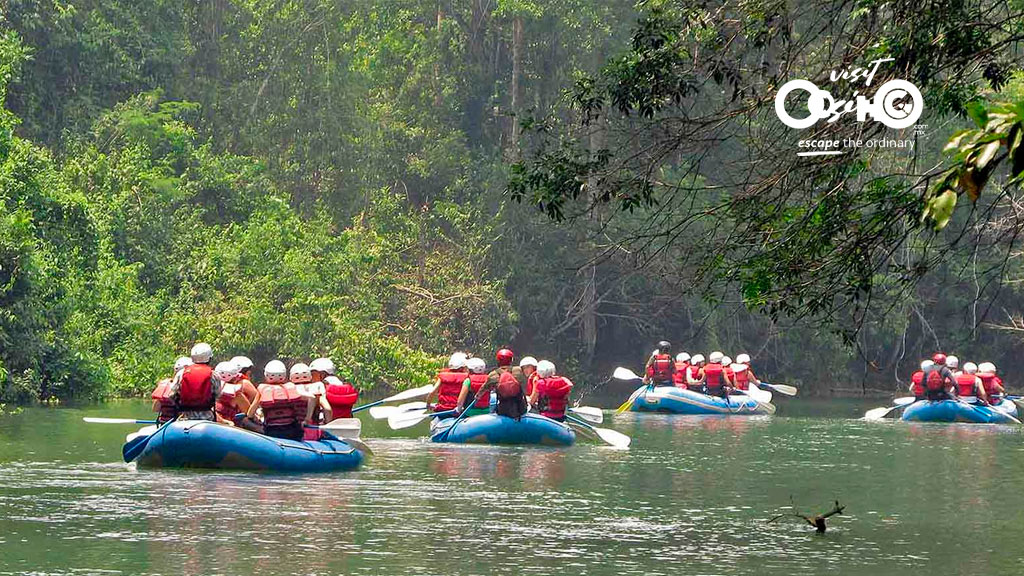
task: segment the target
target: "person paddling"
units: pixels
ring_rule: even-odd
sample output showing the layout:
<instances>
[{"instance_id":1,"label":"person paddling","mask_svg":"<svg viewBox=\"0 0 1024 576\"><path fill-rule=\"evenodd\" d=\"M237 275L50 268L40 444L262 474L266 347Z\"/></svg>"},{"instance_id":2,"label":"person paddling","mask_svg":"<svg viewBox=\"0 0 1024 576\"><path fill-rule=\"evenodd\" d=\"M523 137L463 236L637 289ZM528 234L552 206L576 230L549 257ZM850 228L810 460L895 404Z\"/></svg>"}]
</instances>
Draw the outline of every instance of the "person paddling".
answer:
<instances>
[{"instance_id":1,"label":"person paddling","mask_svg":"<svg viewBox=\"0 0 1024 576\"><path fill-rule=\"evenodd\" d=\"M959 358L953 355L949 355L946 359L945 365L951 372L955 378L962 373L959 367Z\"/></svg>"},{"instance_id":2,"label":"person paddling","mask_svg":"<svg viewBox=\"0 0 1024 576\"><path fill-rule=\"evenodd\" d=\"M300 395L307 399L307 410L303 420L303 424L319 425L321 414L328 420L332 417L331 409L325 398L325 392L322 382L313 382L312 372L309 366L304 363L295 363L289 371L289 378ZM306 440L314 440L319 439L319 431L314 428L305 429L304 435Z\"/></svg>"},{"instance_id":3,"label":"person paddling","mask_svg":"<svg viewBox=\"0 0 1024 576\"><path fill-rule=\"evenodd\" d=\"M435 380L435 388L426 396L425 403L435 412L449 412L455 410L458 405L458 400L464 384L469 377L466 354L459 352L455 352L450 356L447 368L440 371ZM433 398L437 400L435 404L430 405ZM442 418L452 417L452 415L447 415Z\"/></svg>"},{"instance_id":4,"label":"person paddling","mask_svg":"<svg viewBox=\"0 0 1024 576\"><path fill-rule=\"evenodd\" d=\"M213 372L220 378L223 383L221 394L216 398L215 409L218 422L234 426L236 415L246 413L251 403L241 389L241 385L238 381L240 376L238 366L232 361L219 362Z\"/></svg>"},{"instance_id":5,"label":"person paddling","mask_svg":"<svg viewBox=\"0 0 1024 576\"><path fill-rule=\"evenodd\" d=\"M484 414L490 412L490 401L489 394L480 392L488 380L485 361L477 356L466 361L469 372L469 376L464 382L457 400L458 411L467 412L466 417Z\"/></svg>"},{"instance_id":6,"label":"person paddling","mask_svg":"<svg viewBox=\"0 0 1024 576\"><path fill-rule=\"evenodd\" d=\"M954 388L956 384L955 378L952 373L946 365L946 355L940 352L936 352L932 358L933 364L923 371L925 395L928 400L935 401L945 400L950 398L950 390Z\"/></svg>"},{"instance_id":7,"label":"person paddling","mask_svg":"<svg viewBox=\"0 0 1024 576\"><path fill-rule=\"evenodd\" d=\"M514 354L509 348L502 348L496 352L497 367L488 374L488 378L482 389L476 393L488 396L491 390L496 391L497 403L495 410L496 414L519 420L529 410L525 391L527 387L527 377L520 366L513 366Z\"/></svg>"},{"instance_id":8,"label":"person paddling","mask_svg":"<svg viewBox=\"0 0 1024 576\"><path fill-rule=\"evenodd\" d=\"M674 361L671 355L671 344L667 341L659 341L658 347L648 360L645 369L645 374L644 383L655 386L673 386L673 376L675 369Z\"/></svg>"},{"instance_id":9,"label":"person paddling","mask_svg":"<svg viewBox=\"0 0 1024 576\"><path fill-rule=\"evenodd\" d=\"M691 363L686 375L687 388L692 391L701 392L704 388L705 375L704 373L705 357L701 354L697 354L691 357Z\"/></svg>"},{"instance_id":10,"label":"person paddling","mask_svg":"<svg viewBox=\"0 0 1024 576\"><path fill-rule=\"evenodd\" d=\"M535 406L543 416L561 422L565 421L565 411L569 404L569 399L573 385L569 379L556 374L556 367L551 361L543 360L538 363L537 371L538 376L530 403Z\"/></svg>"},{"instance_id":11,"label":"person paddling","mask_svg":"<svg viewBox=\"0 0 1024 576\"><path fill-rule=\"evenodd\" d=\"M183 418L189 420L199 420L216 421L214 409L216 399L221 393L223 384L210 365L213 352L209 344L200 342L193 346L190 355L192 363L176 374L171 386L171 391L176 403L176 409Z\"/></svg>"},{"instance_id":12,"label":"person paddling","mask_svg":"<svg viewBox=\"0 0 1024 576\"><path fill-rule=\"evenodd\" d=\"M703 371L705 377L703 393L710 396L718 396L724 398L728 398L727 384L722 363L724 356L721 351L714 351L710 355L708 364L703 367Z\"/></svg>"},{"instance_id":13,"label":"person paddling","mask_svg":"<svg viewBox=\"0 0 1024 576\"><path fill-rule=\"evenodd\" d=\"M1002 382L997 375L996 366L990 362L984 362L978 365L978 376L982 382L983 388L987 396L987 403L994 406L1001 403L1002 397L1005 392Z\"/></svg>"},{"instance_id":14,"label":"person paddling","mask_svg":"<svg viewBox=\"0 0 1024 576\"><path fill-rule=\"evenodd\" d=\"M520 361L519 365L526 379L526 387L525 394L528 398L532 395L535 381L537 377L537 360L531 356L526 356Z\"/></svg>"},{"instance_id":15,"label":"person paddling","mask_svg":"<svg viewBox=\"0 0 1024 576\"><path fill-rule=\"evenodd\" d=\"M258 393L255 385L252 381L253 376L252 372L254 365L251 359L245 356L234 356L231 360L238 368L239 372L236 382L240 387L240 392L245 396L248 401L247 406L257 400Z\"/></svg>"},{"instance_id":16,"label":"person paddling","mask_svg":"<svg viewBox=\"0 0 1024 576\"><path fill-rule=\"evenodd\" d=\"M288 373L284 363L278 360L269 361L264 370L264 383L258 387L259 398L248 410L247 417L255 422L258 408L262 413L263 433L271 437L295 440L302 440L304 435L303 424L309 410L309 400L300 394L293 383L288 382Z\"/></svg>"},{"instance_id":17,"label":"person paddling","mask_svg":"<svg viewBox=\"0 0 1024 576\"><path fill-rule=\"evenodd\" d=\"M681 352L676 356L675 363L675 369L673 375L673 384L678 388L687 388L687 379L686 381L687 372L690 367L691 356L685 352Z\"/></svg>"},{"instance_id":18,"label":"person paddling","mask_svg":"<svg viewBox=\"0 0 1024 576\"><path fill-rule=\"evenodd\" d=\"M151 394L151 398L153 399L152 410L158 414L157 419L158 423L162 424L175 418L178 414L172 388L172 383L177 376L184 368L192 363L189 357L182 356L177 359L173 366L173 375L158 382L157 385Z\"/></svg>"},{"instance_id":19,"label":"person paddling","mask_svg":"<svg viewBox=\"0 0 1024 576\"><path fill-rule=\"evenodd\" d=\"M325 397L331 409L331 420L342 418L352 418L352 408L359 400L359 392L352 383L343 380L335 375L336 367L332 360L328 358L318 358L310 364L314 379L318 379L324 383Z\"/></svg>"},{"instance_id":20,"label":"person paddling","mask_svg":"<svg viewBox=\"0 0 1024 576\"><path fill-rule=\"evenodd\" d=\"M963 367L965 370L956 376L957 390L957 394L961 400L970 403L977 403L979 400L983 403L988 403L987 395L981 380L977 375L978 366L972 362L966 362Z\"/></svg>"},{"instance_id":21,"label":"person paddling","mask_svg":"<svg viewBox=\"0 0 1024 576\"><path fill-rule=\"evenodd\" d=\"M736 357L736 362L731 365L731 370L733 378L733 387L737 390L744 392L748 390L750 385L758 386L761 382L753 372L750 366L750 359L749 355L745 353L741 353Z\"/></svg>"}]
</instances>

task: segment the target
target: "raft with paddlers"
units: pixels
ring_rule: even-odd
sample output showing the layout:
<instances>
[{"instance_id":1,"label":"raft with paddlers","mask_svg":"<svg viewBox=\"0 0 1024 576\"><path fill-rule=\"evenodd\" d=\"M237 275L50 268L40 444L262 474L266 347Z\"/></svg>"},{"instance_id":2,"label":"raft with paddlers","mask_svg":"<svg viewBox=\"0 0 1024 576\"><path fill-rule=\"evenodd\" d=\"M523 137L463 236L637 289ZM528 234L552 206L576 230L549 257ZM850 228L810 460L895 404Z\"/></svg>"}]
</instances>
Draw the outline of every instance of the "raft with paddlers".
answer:
<instances>
[{"instance_id":1,"label":"raft with paddlers","mask_svg":"<svg viewBox=\"0 0 1024 576\"><path fill-rule=\"evenodd\" d=\"M956 422L994 424L1006 424L1019 423L1017 407L1014 402L1004 399L999 405L994 406L964 402L956 399L933 400L919 400L905 407L901 419L905 421L928 422Z\"/></svg>"},{"instance_id":2,"label":"raft with paddlers","mask_svg":"<svg viewBox=\"0 0 1024 576\"><path fill-rule=\"evenodd\" d=\"M634 392L630 409L635 412L659 412L688 415L770 415L775 413L776 407L770 403L770 393L766 393L769 401L761 401L747 394L741 393L730 394L726 397L714 396L672 386L651 386L643 385Z\"/></svg>"},{"instance_id":3,"label":"raft with paddlers","mask_svg":"<svg viewBox=\"0 0 1024 576\"><path fill-rule=\"evenodd\" d=\"M201 468L297 472L322 472L352 470L360 466L365 457L364 452L343 440L337 439L329 434L319 441L300 441L269 437L239 428L206 421L185 420L171 422L161 426L149 436L143 449L133 459L139 467L162 468ZM130 451L126 443L126 458Z\"/></svg>"},{"instance_id":4,"label":"raft with paddlers","mask_svg":"<svg viewBox=\"0 0 1024 576\"><path fill-rule=\"evenodd\" d=\"M537 414L529 413L517 420L513 418L491 414L486 414L460 419L456 418L436 419L431 423L431 441L442 442L476 444L504 444L527 445L568 446L575 442L576 434L568 425Z\"/></svg>"}]
</instances>

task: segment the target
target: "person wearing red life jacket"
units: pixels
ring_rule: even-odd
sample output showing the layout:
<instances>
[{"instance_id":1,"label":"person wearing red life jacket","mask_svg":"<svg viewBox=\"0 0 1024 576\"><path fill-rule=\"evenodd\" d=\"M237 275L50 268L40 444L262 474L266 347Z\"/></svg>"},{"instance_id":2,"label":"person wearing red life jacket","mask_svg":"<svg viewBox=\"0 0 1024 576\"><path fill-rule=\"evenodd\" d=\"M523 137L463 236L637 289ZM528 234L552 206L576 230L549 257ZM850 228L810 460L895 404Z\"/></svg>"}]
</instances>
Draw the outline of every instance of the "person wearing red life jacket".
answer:
<instances>
[{"instance_id":1,"label":"person wearing red life jacket","mask_svg":"<svg viewBox=\"0 0 1024 576\"><path fill-rule=\"evenodd\" d=\"M307 364L299 362L293 365L289 371L289 378L299 393L307 399L308 407L303 424L319 425L319 418L322 411L329 419L332 415L330 406L324 397L325 391L321 382L313 382L311 369Z\"/></svg>"},{"instance_id":2,"label":"person wearing red life jacket","mask_svg":"<svg viewBox=\"0 0 1024 576\"><path fill-rule=\"evenodd\" d=\"M945 365L951 372L955 378L957 376L962 373L959 367L959 357L952 355L946 357Z\"/></svg>"},{"instance_id":3,"label":"person wearing red life jacket","mask_svg":"<svg viewBox=\"0 0 1024 576\"><path fill-rule=\"evenodd\" d=\"M335 375L336 369L335 364L328 358L318 358L310 364L314 379L322 381L324 385L325 397L331 408L331 420L342 418L353 418L352 409L359 399L359 392L352 383L343 380Z\"/></svg>"},{"instance_id":4,"label":"person wearing red life jacket","mask_svg":"<svg viewBox=\"0 0 1024 576\"><path fill-rule=\"evenodd\" d=\"M240 391L246 398L249 404L256 401L257 397L257 390L255 385L252 381L253 376L252 373L254 365L251 359L245 356L234 356L231 360L239 369L239 374L235 383L240 384Z\"/></svg>"},{"instance_id":5,"label":"person wearing red life jacket","mask_svg":"<svg viewBox=\"0 0 1024 576\"><path fill-rule=\"evenodd\" d=\"M926 359L921 362L920 369L912 374L911 379L910 391L914 394L916 400L920 400L924 399L926 395L924 378L925 376L925 370L928 370L934 364L932 360Z\"/></svg>"},{"instance_id":6,"label":"person wearing red life jacket","mask_svg":"<svg viewBox=\"0 0 1024 576\"><path fill-rule=\"evenodd\" d=\"M264 383L258 386L259 399L250 406L247 417L252 420L257 419L257 409L262 413L262 432L268 436L294 440L302 440L304 436L304 429L303 425L310 407L308 398L300 394L293 383L288 381L288 372L283 362L274 359L264 367Z\"/></svg>"},{"instance_id":7,"label":"person wearing red life jacket","mask_svg":"<svg viewBox=\"0 0 1024 576\"><path fill-rule=\"evenodd\" d=\"M691 357L690 366L686 374L687 389L693 391L701 392L704 388L705 374L704 375L705 357L701 354L696 354Z\"/></svg>"},{"instance_id":8,"label":"person wearing red life jacket","mask_svg":"<svg viewBox=\"0 0 1024 576\"><path fill-rule=\"evenodd\" d=\"M497 367L489 373L485 384L479 393L489 396L491 390L495 391L497 403L494 410L496 414L519 420L528 410L527 396L525 392L528 382L528 378L521 367L513 365L514 354L510 348L502 348L497 351L496 355Z\"/></svg>"},{"instance_id":9,"label":"person wearing red life jacket","mask_svg":"<svg viewBox=\"0 0 1024 576\"><path fill-rule=\"evenodd\" d=\"M957 394L961 400L970 403L976 403L978 402L987 403L988 397L981 380L977 375L978 370L978 366L972 362L966 362L963 367L963 371L956 375L957 390Z\"/></svg>"},{"instance_id":10,"label":"person wearing red life jacket","mask_svg":"<svg viewBox=\"0 0 1024 576\"><path fill-rule=\"evenodd\" d=\"M727 389L731 393L734 389L734 373L732 369L732 361L731 357L723 356L721 363L723 367L723 376L725 379Z\"/></svg>"},{"instance_id":11,"label":"person wearing red life jacket","mask_svg":"<svg viewBox=\"0 0 1024 576\"><path fill-rule=\"evenodd\" d=\"M673 384L678 388L687 388L686 374L690 366L691 356L685 352L681 352L676 356L675 363L675 369L673 375Z\"/></svg>"},{"instance_id":12,"label":"person wearing red life jacket","mask_svg":"<svg viewBox=\"0 0 1024 576\"><path fill-rule=\"evenodd\" d=\"M990 405L998 405L1002 400L1002 396L1006 393L1001 381L996 373L996 368L994 364L990 362L984 362L978 365L978 371L977 375L981 381L984 390L987 396L987 400Z\"/></svg>"},{"instance_id":13,"label":"person wearing red life jacket","mask_svg":"<svg viewBox=\"0 0 1024 576\"><path fill-rule=\"evenodd\" d=\"M675 369L675 364L671 354L671 344L667 341L660 341L657 348L648 360L645 367L645 373L644 382L649 385L658 386L673 386L673 376Z\"/></svg>"},{"instance_id":14,"label":"person wearing red life jacket","mask_svg":"<svg viewBox=\"0 0 1024 576\"><path fill-rule=\"evenodd\" d=\"M538 375L531 400L531 404L536 407L542 416L561 422L565 421L565 412L569 405L569 399L573 385L570 380L562 376L557 375L555 366L552 362L544 360L538 363L537 371Z\"/></svg>"},{"instance_id":15,"label":"person wearing red life jacket","mask_svg":"<svg viewBox=\"0 0 1024 576\"><path fill-rule=\"evenodd\" d=\"M751 385L756 386L761 385L760 381L753 372L750 366L750 358L748 354L742 353L737 356L736 362L731 365L734 389L741 391L747 391Z\"/></svg>"},{"instance_id":16,"label":"person wearing red life jacket","mask_svg":"<svg viewBox=\"0 0 1024 576\"><path fill-rule=\"evenodd\" d=\"M237 414L246 414L251 403L242 391L239 382L239 372L238 367L233 361L219 362L213 371L223 382L222 390L215 403L215 408L218 422L234 426Z\"/></svg>"},{"instance_id":17,"label":"person wearing red life jacket","mask_svg":"<svg viewBox=\"0 0 1024 576\"><path fill-rule=\"evenodd\" d=\"M526 356L520 361L519 366L526 378L526 387L525 394L528 399L532 395L534 382L536 379L537 360L531 356Z\"/></svg>"},{"instance_id":18,"label":"person wearing red life jacket","mask_svg":"<svg viewBox=\"0 0 1024 576\"><path fill-rule=\"evenodd\" d=\"M467 357L464 353L456 352L451 355L448 362L448 367L440 371L436 377L434 389L428 395L425 400L429 408L436 412L446 412L455 410L458 405L458 399L464 384L468 379ZM435 397L437 401L434 405L430 403ZM443 418L452 417L448 415Z\"/></svg>"},{"instance_id":19,"label":"person wearing red life jacket","mask_svg":"<svg viewBox=\"0 0 1024 576\"><path fill-rule=\"evenodd\" d=\"M209 344L200 342L193 346L190 355L192 363L176 374L171 386L171 390L175 400L177 410L183 419L216 421L216 415L214 409L216 400L222 391L223 383L210 366L213 352Z\"/></svg>"},{"instance_id":20,"label":"person wearing red life jacket","mask_svg":"<svg viewBox=\"0 0 1024 576\"><path fill-rule=\"evenodd\" d=\"M153 399L152 410L158 413L157 421L161 424L170 420L177 416L177 408L173 393L172 386L173 381L177 374L192 362L189 357L182 356L177 359L174 364L172 377L160 380L151 394L151 398Z\"/></svg>"},{"instance_id":21,"label":"person wearing red life jacket","mask_svg":"<svg viewBox=\"0 0 1024 576\"><path fill-rule=\"evenodd\" d=\"M468 360L469 376L464 383L457 400L457 409L461 412L468 411L466 417L490 413L490 396L488 391L483 389L488 380L485 360L475 357Z\"/></svg>"},{"instance_id":22,"label":"person wearing red life jacket","mask_svg":"<svg viewBox=\"0 0 1024 576\"><path fill-rule=\"evenodd\" d=\"M950 391L955 389L956 383L955 379L951 371L946 366L946 355L940 352L933 354L932 360L933 364L928 368L923 370L923 377L926 399L933 401L940 401L950 398Z\"/></svg>"},{"instance_id":23,"label":"person wearing red life jacket","mask_svg":"<svg viewBox=\"0 0 1024 576\"><path fill-rule=\"evenodd\" d=\"M721 352L715 351L710 354L709 361L703 368L705 379L703 393L711 396L728 397L728 392L729 382L727 382L726 377L722 363L724 356Z\"/></svg>"}]
</instances>

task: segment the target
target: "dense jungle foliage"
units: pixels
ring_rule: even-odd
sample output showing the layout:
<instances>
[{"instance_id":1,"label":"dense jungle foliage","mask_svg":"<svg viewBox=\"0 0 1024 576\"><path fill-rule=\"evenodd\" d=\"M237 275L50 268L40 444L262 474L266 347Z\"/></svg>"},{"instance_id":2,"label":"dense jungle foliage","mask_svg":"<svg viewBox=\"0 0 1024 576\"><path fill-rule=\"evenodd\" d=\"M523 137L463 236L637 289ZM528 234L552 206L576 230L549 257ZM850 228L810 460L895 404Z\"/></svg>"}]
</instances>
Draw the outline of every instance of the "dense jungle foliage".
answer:
<instances>
[{"instance_id":1,"label":"dense jungle foliage","mask_svg":"<svg viewBox=\"0 0 1024 576\"><path fill-rule=\"evenodd\" d=\"M571 0L424 1L232 0L0 0L0 401L128 395L145 392L196 339L210 341L219 357L245 353L260 364L276 356L297 360L328 354L361 387L422 385L453 348L487 354L499 344L554 361L569 375L598 385L616 364L639 368L655 341L666 337L684 350L748 351L761 373L823 393L873 387L891 390L923 354L937 348L1006 364L1019 355L1020 263L1004 241L1017 222L983 232L997 239L935 254L918 250L990 221L1006 222L1006 211L963 208L942 233L909 227L899 243L915 281L876 266L856 270L852 282L870 280L881 304L859 313L779 305L795 295L769 286L796 282L770 260L806 266L821 243L816 229L754 261L699 251L719 272L708 273L683 244L635 244L645 224L684 215L709 231L724 229L713 211L666 199L638 180L597 180L594 158L611 159L643 121L656 122L664 105L702 98L743 102L744 75L745 57L802 33L781 16L801 8L763 0L713 8L692 3ZM929 130L911 159L895 150L862 163L892 174L950 161L941 150L956 129L969 127L969 107L1023 99L1016 37L1009 33L975 49L993 57L965 80L929 76ZM666 26L681 27L679 6L705 11L684 17L712 55L735 9L748 23L741 41L722 49L700 90L683 81L662 85L686 63ZM695 171L689 150L664 151L673 160L654 173L696 189L716 189L719 168L737 160L736 149L713 149ZM921 214L925 195L876 179L873 190ZM901 38L899 28L881 27L863 33L893 40L890 49L909 51L932 29ZM1004 179L993 178L985 206L1016 202ZM865 0L832 16L862 20L883 3ZM820 62L795 59L783 77L815 77ZM573 209L581 191L612 183L624 194L597 192L588 207ZM936 25L953 4L900 16ZM581 136L570 127L595 116L609 127ZM979 40L968 34L941 56L953 63L969 54L952 52ZM856 300L861 294L825 286L818 291ZM594 157L548 151L590 149ZM779 259L802 248L807 259ZM858 251L851 250L840 263L856 262ZM748 201L743 217L759 213ZM841 226L862 225L844 216Z\"/></svg>"}]
</instances>

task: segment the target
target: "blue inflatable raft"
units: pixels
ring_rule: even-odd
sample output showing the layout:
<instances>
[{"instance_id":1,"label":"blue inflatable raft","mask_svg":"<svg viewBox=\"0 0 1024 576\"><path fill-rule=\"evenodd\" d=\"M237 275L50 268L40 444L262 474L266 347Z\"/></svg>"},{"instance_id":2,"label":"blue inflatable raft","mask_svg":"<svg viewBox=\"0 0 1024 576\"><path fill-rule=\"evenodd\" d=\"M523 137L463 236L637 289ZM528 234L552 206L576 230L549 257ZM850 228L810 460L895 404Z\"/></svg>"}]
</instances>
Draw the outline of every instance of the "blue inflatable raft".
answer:
<instances>
[{"instance_id":1,"label":"blue inflatable raft","mask_svg":"<svg viewBox=\"0 0 1024 576\"><path fill-rule=\"evenodd\" d=\"M431 426L431 441L438 442L488 444L540 445L559 446L569 446L575 442L575 432L567 425L537 414L530 413L525 415L519 420L493 414L487 414L469 417L457 423L446 438L442 439L442 435L455 422L454 418L432 421Z\"/></svg>"},{"instance_id":2,"label":"blue inflatable raft","mask_svg":"<svg viewBox=\"0 0 1024 576\"><path fill-rule=\"evenodd\" d=\"M178 421L161 427L156 431L136 461L139 467L204 468L293 472L321 472L351 470L357 468L363 461L365 454L340 440L296 441L273 438L239 428L203 421Z\"/></svg>"},{"instance_id":3,"label":"blue inflatable raft","mask_svg":"<svg viewBox=\"0 0 1024 576\"><path fill-rule=\"evenodd\" d=\"M998 424L1012 424L1017 414L1016 404L1009 400L1004 400L999 406L992 406L973 404L957 400L947 400L935 401L921 400L911 404L904 409L901 419L905 421L928 422L956 422Z\"/></svg>"},{"instance_id":4,"label":"blue inflatable raft","mask_svg":"<svg viewBox=\"0 0 1024 576\"><path fill-rule=\"evenodd\" d=\"M732 394L726 399L672 386L659 386L652 388L643 385L634 392L635 399L630 410L637 412L661 412L688 415L772 415L776 409L772 403L760 402L749 396L739 393Z\"/></svg>"}]
</instances>

